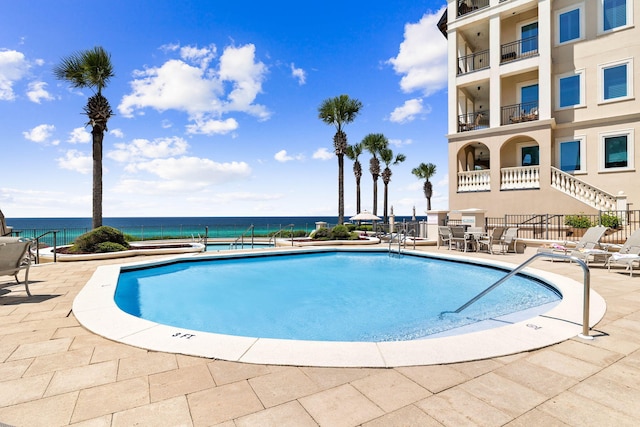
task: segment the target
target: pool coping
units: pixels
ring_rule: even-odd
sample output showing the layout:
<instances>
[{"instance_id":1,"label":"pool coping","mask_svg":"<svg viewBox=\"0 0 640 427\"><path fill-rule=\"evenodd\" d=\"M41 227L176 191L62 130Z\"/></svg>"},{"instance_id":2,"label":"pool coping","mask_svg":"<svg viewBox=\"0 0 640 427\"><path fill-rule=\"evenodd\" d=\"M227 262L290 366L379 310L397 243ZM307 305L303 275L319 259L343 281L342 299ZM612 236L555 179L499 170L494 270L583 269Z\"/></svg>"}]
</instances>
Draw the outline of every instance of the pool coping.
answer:
<instances>
[{"instance_id":1,"label":"pool coping","mask_svg":"<svg viewBox=\"0 0 640 427\"><path fill-rule=\"evenodd\" d=\"M85 328L108 339L134 346L151 350L256 364L334 367L394 367L454 363L509 355L552 345L579 335L582 331L583 284L556 274L527 267L522 272L554 285L562 295L562 301L546 313L505 326L458 335L407 341L381 342L341 342L303 341L233 336L192 330L159 324L127 314L117 307L114 297L118 276L122 269L164 264L171 261L207 258L230 258L319 251L380 251L380 248L305 247L289 249L275 248L250 254L245 252L222 253L203 253L172 256L156 260L114 265L100 266L73 301L73 312L77 319ZM406 250L407 254L513 269L517 265L497 260L472 258L463 255L437 254ZM589 327L596 325L606 313L606 303L600 295L590 290Z\"/></svg>"}]
</instances>

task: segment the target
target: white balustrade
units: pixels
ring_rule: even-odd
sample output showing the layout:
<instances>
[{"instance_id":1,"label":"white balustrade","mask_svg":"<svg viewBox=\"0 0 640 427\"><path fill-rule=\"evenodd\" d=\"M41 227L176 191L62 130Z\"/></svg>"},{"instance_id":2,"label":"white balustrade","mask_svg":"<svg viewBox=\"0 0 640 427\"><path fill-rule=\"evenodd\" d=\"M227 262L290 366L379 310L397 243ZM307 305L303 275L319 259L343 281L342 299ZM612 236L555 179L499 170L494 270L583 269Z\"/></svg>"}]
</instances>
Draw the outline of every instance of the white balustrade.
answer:
<instances>
[{"instance_id":1,"label":"white balustrade","mask_svg":"<svg viewBox=\"0 0 640 427\"><path fill-rule=\"evenodd\" d=\"M606 192L578 179L571 175L551 166L551 186L568 195L596 209L603 211L609 211L618 209L618 200L621 196L617 197Z\"/></svg>"},{"instance_id":2,"label":"white balustrade","mask_svg":"<svg viewBox=\"0 0 640 427\"><path fill-rule=\"evenodd\" d=\"M501 168L501 190L512 190L527 189L540 188L540 176L539 165L533 166L525 166L519 167Z\"/></svg>"},{"instance_id":3,"label":"white balustrade","mask_svg":"<svg viewBox=\"0 0 640 427\"><path fill-rule=\"evenodd\" d=\"M478 170L476 171L464 171L458 172L458 192L467 192L490 191L490 170Z\"/></svg>"}]
</instances>

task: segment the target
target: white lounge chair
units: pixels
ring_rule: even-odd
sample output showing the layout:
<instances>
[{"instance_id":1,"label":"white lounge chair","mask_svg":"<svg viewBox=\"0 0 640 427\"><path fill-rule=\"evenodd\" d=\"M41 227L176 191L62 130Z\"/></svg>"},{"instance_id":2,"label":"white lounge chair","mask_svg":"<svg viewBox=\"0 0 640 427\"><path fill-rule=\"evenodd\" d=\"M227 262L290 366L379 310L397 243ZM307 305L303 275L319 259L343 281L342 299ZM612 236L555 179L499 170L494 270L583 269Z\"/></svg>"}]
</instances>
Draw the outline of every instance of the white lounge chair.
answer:
<instances>
[{"instance_id":1,"label":"white lounge chair","mask_svg":"<svg viewBox=\"0 0 640 427\"><path fill-rule=\"evenodd\" d=\"M629 236L618 252L611 253L606 262L609 272L612 264L616 264L625 265L627 270L630 272L630 277L633 277L633 264L636 263L640 266L640 228Z\"/></svg>"},{"instance_id":2,"label":"white lounge chair","mask_svg":"<svg viewBox=\"0 0 640 427\"><path fill-rule=\"evenodd\" d=\"M539 248L537 252L570 254L584 260L588 265L588 261L597 256L607 257L605 256L606 250L602 249L599 242L604 235L608 227L604 226L595 226L587 229L579 241L573 247L569 245L570 242L566 241L562 244L554 244L550 247Z\"/></svg>"},{"instance_id":3,"label":"white lounge chair","mask_svg":"<svg viewBox=\"0 0 640 427\"><path fill-rule=\"evenodd\" d=\"M21 270L25 270L25 277L23 282L27 295L31 296L28 279L29 270L31 263L31 259L29 251L32 241L19 238L0 237L0 276L9 275L15 277L17 283L20 284L18 274Z\"/></svg>"}]
</instances>

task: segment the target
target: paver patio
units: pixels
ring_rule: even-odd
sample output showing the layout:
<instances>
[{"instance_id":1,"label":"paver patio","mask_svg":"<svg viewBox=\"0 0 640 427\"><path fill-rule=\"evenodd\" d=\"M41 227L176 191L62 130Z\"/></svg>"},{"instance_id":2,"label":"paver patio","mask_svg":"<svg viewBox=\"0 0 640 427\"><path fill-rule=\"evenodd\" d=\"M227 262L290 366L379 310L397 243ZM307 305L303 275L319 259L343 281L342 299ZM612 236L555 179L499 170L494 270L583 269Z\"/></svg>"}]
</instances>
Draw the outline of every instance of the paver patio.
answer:
<instances>
[{"instance_id":1,"label":"paver patio","mask_svg":"<svg viewBox=\"0 0 640 427\"><path fill-rule=\"evenodd\" d=\"M456 364L385 369L300 367L245 364L149 351L113 342L87 331L76 320L71 310L73 299L99 265L121 263L113 260L36 265L30 271L32 298L8 276L0 277L0 423L16 426L274 426L454 426L465 425L492 426L604 426L637 426L640 419L640 275L631 278L620 269L612 273L594 265L591 269L591 286L608 302L605 318L590 332L597 337L589 341L576 338L546 348L503 357ZM532 266L582 281L582 269L568 263L537 260ZM491 257L518 264L536 252L530 247L522 254L494 255L470 253L474 257ZM439 251L434 247L422 247L426 251Z\"/></svg>"}]
</instances>

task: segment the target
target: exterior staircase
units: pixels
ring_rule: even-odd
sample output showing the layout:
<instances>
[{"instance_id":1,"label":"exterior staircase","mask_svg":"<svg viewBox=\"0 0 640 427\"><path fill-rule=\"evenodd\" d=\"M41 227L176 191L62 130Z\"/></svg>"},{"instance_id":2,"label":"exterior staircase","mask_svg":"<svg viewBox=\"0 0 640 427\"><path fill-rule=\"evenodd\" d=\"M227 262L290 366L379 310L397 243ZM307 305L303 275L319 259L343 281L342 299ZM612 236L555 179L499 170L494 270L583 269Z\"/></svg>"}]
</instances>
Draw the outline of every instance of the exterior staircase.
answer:
<instances>
[{"instance_id":1,"label":"exterior staircase","mask_svg":"<svg viewBox=\"0 0 640 427\"><path fill-rule=\"evenodd\" d=\"M627 209L626 195L622 194L617 195L613 195L595 187L573 176L554 167L551 167L551 187L552 187L582 202L591 207L600 211L621 211Z\"/></svg>"}]
</instances>

